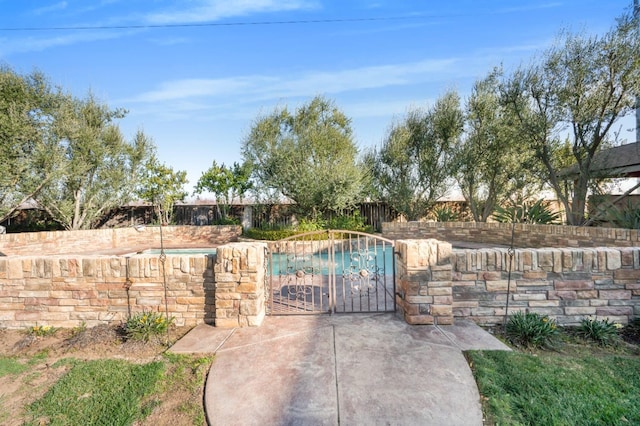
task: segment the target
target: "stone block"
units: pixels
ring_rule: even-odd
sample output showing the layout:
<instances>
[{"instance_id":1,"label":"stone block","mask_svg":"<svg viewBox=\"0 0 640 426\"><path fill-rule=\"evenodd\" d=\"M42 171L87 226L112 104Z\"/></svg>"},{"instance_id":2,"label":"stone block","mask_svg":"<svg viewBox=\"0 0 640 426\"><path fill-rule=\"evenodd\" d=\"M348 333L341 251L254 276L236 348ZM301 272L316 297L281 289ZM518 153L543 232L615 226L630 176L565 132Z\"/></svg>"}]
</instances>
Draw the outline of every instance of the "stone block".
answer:
<instances>
[{"instance_id":1,"label":"stone block","mask_svg":"<svg viewBox=\"0 0 640 426\"><path fill-rule=\"evenodd\" d=\"M534 301L547 300L547 295L544 293L519 293L517 294L513 294L512 296L512 300L517 301Z\"/></svg>"},{"instance_id":2,"label":"stone block","mask_svg":"<svg viewBox=\"0 0 640 426\"><path fill-rule=\"evenodd\" d=\"M575 291L562 291L550 290L548 293L548 299L550 300L554 300L558 299L563 300L573 300L577 299L577 292Z\"/></svg>"},{"instance_id":3,"label":"stone block","mask_svg":"<svg viewBox=\"0 0 640 426\"><path fill-rule=\"evenodd\" d=\"M577 291L576 294L578 299L596 299L598 296L598 291L596 290L587 290L583 291Z\"/></svg>"},{"instance_id":4,"label":"stone block","mask_svg":"<svg viewBox=\"0 0 640 426\"><path fill-rule=\"evenodd\" d=\"M563 281L555 280L554 285L555 289L560 291L563 290L589 290L594 289L594 282L585 280L575 280Z\"/></svg>"},{"instance_id":5,"label":"stone block","mask_svg":"<svg viewBox=\"0 0 640 426\"><path fill-rule=\"evenodd\" d=\"M629 306L619 306L617 307L600 307L596 309L596 316L633 316L633 307Z\"/></svg>"},{"instance_id":6,"label":"stone block","mask_svg":"<svg viewBox=\"0 0 640 426\"><path fill-rule=\"evenodd\" d=\"M431 305L430 310L430 314L433 316L452 316L453 314L453 309L451 305Z\"/></svg>"},{"instance_id":7,"label":"stone block","mask_svg":"<svg viewBox=\"0 0 640 426\"><path fill-rule=\"evenodd\" d=\"M239 320L236 316L236 318L216 318L214 322L215 326L221 328L236 328L240 327Z\"/></svg>"},{"instance_id":8,"label":"stone block","mask_svg":"<svg viewBox=\"0 0 640 426\"><path fill-rule=\"evenodd\" d=\"M452 287L428 287L427 290L427 294L431 296L451 296L452 294Z\"/></svg>"},{"instance_id":9,"label":"stone block","mask_svg":"<svg viewBox=\"0 0 640 426\"><path fill-rule=\"evenodd\" d=\"M433 325L435 324L435 320L433 316L429 315L406 315L405 313L405 320L408 324L413 325Z\"/></svg>"},{"instance_id":10,"label":"stone block","mask_svg":"<svg viewBox=\"0 0 640 426\"><path fill-rule=\"evenodd\" d=\"M433 296L433 301L432 303L440 305L450 305L454 302L452 296Z\"/></svg>"},{"instance_id":11,"label":"stone block","mask_svg":"<svg viewBox=\"0 0 640 426\"><path fill-rule=\"evenodd\" d=\"M559 300L555 300L537 301L533 300L528 302L529 306L529 307L533 308L546 307L556 307L560 306L560 302Z\"/></svg>"},{"instance_id":12,"label":"stone block","mask_svg":"<svg viewBox=\"0 0 640 426\"><path fill-rule=\"evenodd\" d=\"M509 280L502 280L498 281L486 281L486 288L488 292L498 292L507 291L509 284ZM516 283L511 281L510 286L511 291L516 292Z\"/></svg>"},{"instance_id":13,"label":"stone block","mask_svg":"<svg viewBox=\"0 0 640 426\"><path fill-rule=\"evenodd\" d=\"M621 258L621 254L619 250L612 249L608 249L606 252L606 264L608 270L616 270L620 269L622 265Z\"/></svg>"},{"instance_id":14,"label":"stone block","mask_svg":"<svg viewBox=\"0 0 640 426\"><path fill-rule=\"evenodd\" d=\"M596 313L596 307L565 307L563 312L567 315L595 315Z\"/></svg>"},{"instance_id":15,"label":"stone block","mask_svg":"<svg viewBox=\"0 0 640 426\"><path fill-rule=\"evenodd\" d=\"M405 299L407 303L412 304L428 304L433 303L434 298L431 296L406 296L406 298Z\"/></svg>"},{"instance_id":16,"label":"stone block","mask_svg":"<svg viewBox=\"0 0 640 426\"><path fill-rule=\"evenodd\" d=\"M614 271L613 275L615 280L640 280L640 269L619 269Z\"/></svg>"},{"instance_id":17,"label":"stone block","mask_svg":"<svg viewBox=\"0 0 640 426\"><path fill-rule=\"evenodd\" d=\"M545 280L547 277L547 271L539 270L532 270L524 272L523 272L522 276L523 280Z\"/></svg>"},{"instance_id":18,"label":"stone block","mask_svg":"<svg viewBox=\"0 0 640 426\"><path fill-rule=\"evenodd\" d=\"M629 300L632 296L631 291L627 290L599 290L599 298L602 299L613 300L611 299L622 300Z\"/></svg>"}]
</instances>

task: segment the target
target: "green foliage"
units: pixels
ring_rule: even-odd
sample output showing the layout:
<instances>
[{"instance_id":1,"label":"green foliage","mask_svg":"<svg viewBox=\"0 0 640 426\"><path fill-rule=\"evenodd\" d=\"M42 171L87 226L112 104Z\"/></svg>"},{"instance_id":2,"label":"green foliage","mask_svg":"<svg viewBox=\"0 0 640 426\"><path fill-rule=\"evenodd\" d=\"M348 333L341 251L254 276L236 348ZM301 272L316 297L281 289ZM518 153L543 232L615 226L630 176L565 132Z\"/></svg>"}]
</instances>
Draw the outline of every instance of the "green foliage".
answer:
<instances>
[{"instance_id":1,"label":"green foliage","mask_svg":"<svg viewBox=\"0 0 640 426\"><path fill-rule=\"evenodd\" d=\"M260 117L253 124L248 136L243 142L242 153L245 161L251 165L258 192L262 193L268 198L286 197L294 201L302 217L319 217L325 212L340 211L353 205L360 199L366 186L367 176L363 167L356 162L358 150L353 138L350 121L332 102L321 97L316 97L292 113L286 108L274 110L271 114Z\"/></svg>"},{"instance_id":2,"label":"green foliage","mask_svg":"<svg viewBox=\"0 0 640 426\"><path fill-rule=\"evenodd\" d=\"M640 208L635 206L628 200L626 205L622 208L614 206L606 210L606 221L619 228L632 229L640 229Z\"/></svg>"},{"instance_id":3,"label":"green foliage","mask_svg":"<svg viewBox=\"0 0 640 426\"><path fill-rule=\"evenodd\" d=\"M373 233L373 228L365 223L365 219L357 209L353 213L349 214L344 214L333 217L328 220L326 225L327 229L344 230Z\"/></svg>"},{"instance_id":4,"label":"green foliage","mask_svg":"<svg viewBox=\"0 0 640 426\"><path fill-rule=\"evenodd\" d=\"M140 181L136 189L137 195L143 200L152 203L157 217L163 224L167 224L171 222L171 215L173 211L173 207L176 202L184 199L187 195L183 188L188 182L186 178L186 171L174 171L171 167L160 163L153 154L147 161L141 174Z\"/></svg>"},{"instance_id":5,"label":"green foliage","mask_svg":"<svg viewBox=\"0 0 640 426\"><path fill-rule=\"evenodd\" d=\"M398 123L392 125L380 149L369 153L364 162L370 166L373 179L373 185L380 198L409 220L418 220L430 209L437 200L447 193L452 175L453 151L463 130L463 114L460 108L460 100L457 92L448 92L437 100L434 106L428 110L416 109L411 111Z\"/></svg>"},{"instance_id":6,"label":"green foliage","mask_svg":"<svg viewBox=\"0 0 640 426\"><path fill-rule=\"evenodd\" d=\"M31 418L27 425L47 424L64 425L129 425L149 414L150 410L143 402L145 397L153 392L164 371L164 363L154 362L142 365L132 364L122 360L96 360L94 361L76 361L67 373L40 399L28 406L28 412Z\"/></svg>"},{"instance_id":7,"label":"green foliage","mask_svg":"<svg viewBox=\"0 0 640 426\"><path fill-rule=\"evenodd\" d=\"M29 366L20 362L16 359L12 357L0 357L0 377L8 375L14 375L22 373L28 370Z\"/></svg>"},{"instance_id":8,"label":"green foliage","mask_svg":"<svg viewBox=\"0 0 640 426\"><path fill-rule=\"evenodd\" d=\"M601 320L587 318L582 320L577 329L578 334L583 338L592 340L603 346L608 346L615 345L620 342L620 337L618 331L623 325L612 322L607 319Z\"/></svg>"},{"instance_id":9,"label":"green foliage","mask_svg":"<svg viewBox=\"0 0 640 426\"><path fill-rule=\"evenodd\" d=\"M165 334L173 321L173 316L168 319L161 313L151 311L149 312L142 312L131 316L124 325L124 330L127 338L136 341L141 341L148 342L153 338L157 338L163 334Z\"/></svg>"},{"instance_id":10,"label":"green foliage","mask_svg":"<svg viewBox=\"0 0 640 426\"><path fill-rule=\"evenodd\" d=\"M529 313L517 312L508 319L506 326L506 335L512 343L526 347L542 347L552 343L553 338L557 336L558 332L556 322L547 316L542 316L536 313Z\"/></svg>"},{"instance_id":11,"label":"green foliage","mask_svg":"<svg viewBox=\"0 0 640 426\"><path fill-rule=\"evenodd\" d=\"M621 425L640 424L640 361L639 357L597 356L586 354L574 356L554 353L533 355L504 351L471 351L466 353L483 400L485 418L488 424L503 425Z\"/></svg>"},{"instance_id":12,"label":"green foliage","mask_svg":"<svg viewBox=\"0 0 640 426\"><path fill-rule=\"evenodd\" d=\"M63 153L59 144L59 139L56 135L59 111L59 107L68 97L58 88L54 88L42 73L34 72L28 75L20 75L7 66L0 65L0 224L13 215L20 204L36 196L46 184L60 173L59 162Z\"/></svg>"},{"instance_id":13,"label":"green foliage","mask_svg":"<svg viewBox=\"0 0 640 426\"><path fill-rule=\"evenodd\" d=\"M560 224L560 213L553 211L549 205L543 200L538 200L532 203L525 201L519 204L513 203L505 207L497 206L493 215L494 220L503 223L510 223L514 222L519 223L544 224Z\"/></svg>"},{"instance_id":14,"label":"green foliage","mask_svg":"<svg viewBox=\"0 0 640 426\"><path fill-rule=\"evenodd\" d=\"M434 208L432 212L437 222L452 222L460 220L460 214L456 211L450 206L439 206Z\"/></svg>"},{"instance_id":15,"label":"green foliage","mask_svg":"<svg viewBox=\"0 0 640 426\"><path fill-rule=\"evenodd\" d=\"M640 49L640 29L632 13L626 12L616 22L611 30L599 37L563 32L556 43L549 48L536 62L517 71L503 84L502 91L504 104L512 110L519 143L535 152L535 156L544 166L546 180L564 205L569 225L581 225L585 220L586 199L592 178L600 178L594 159L597 153L615 137L613 133L619 121L633 111L635 104L635 95L640 92L640 63L637 59L637 53ZM558 154L564 147L556 135L560 133L567 133L575 166L570 170L565 170L562 161L558 161Z\"/></svg>"},{"instance_id":16,"label":"green foliage","mask_svg":"<svg viewBox=\"0 0 640 426\"><path fill-rule=\"evenodd\" d=\"M293 229L270 229L250 228L245 230L243 235L248 238L258 240L277 241L298 234L299 232Z\"/></svg>"},{"instance_id":17,"label":"green foliage","mask_svg":"<svg viewBox=\"0 0 640 426\"><path fill-rule=\"evenodd\" d=\"M216 199L216 206L218 210L218 215L223 221L227 219L229 205L237 198L242 199L246 192L253 187L250 180L251 172L251 165L246 162L241 165L236 162L232 167L227 167L224 163L219 166L215 160L212 165L207 171L203 172L195 187L194 194L201 194L206 191L213 193Z\"/></svg>"},{"instance_id":18,"label":"green foliage","mask_svg":"<svg viewBox=\"0 0 640 426\"><path fill-rule=\"evenodd\" d=\"M501 69L495 68L483 79L476 81L466 105L466 130L465 135L455 152L455 176L462 193L466 200L475 221L485 222L493 212L497 204L504 202L512 193L534 191L542 186L537 171L539 164L535 161L532 150L522 145L511 124L514 119L512 112L501 103L500 83L503 73Z\"/></svg>"},{"instance_id":19,"label":"green foliage","mask_svg":"<svg viewBox=\"0 0 640 426\"><path fill-rule=\"evenodd\" d=\"M131 142L126 141L115 121L125 117L126 111L122 109L111 109L90 94L86 99L68 98L58 109L55 123L59 149L61 153L56 163L59 173L45 185L35 198L42 207L53 218L67 229L72 230L89 228L107 211L131 201L135 186L145 161L152 152L152 142L140 131Z\"/></svg>"},{"instance_id":20,"label":"green foliage","mask_svg":"<svg viewBox=\"0 0 640 426\"><path fill-rule=\"evenodd\" d=\"M27 330L27 334L38 337L44 337L54 335L58 330L58 329L48 325L42 326L43 325L39 325L35 324L37 325L28 328Z\"/></svg>"}]
</instances>

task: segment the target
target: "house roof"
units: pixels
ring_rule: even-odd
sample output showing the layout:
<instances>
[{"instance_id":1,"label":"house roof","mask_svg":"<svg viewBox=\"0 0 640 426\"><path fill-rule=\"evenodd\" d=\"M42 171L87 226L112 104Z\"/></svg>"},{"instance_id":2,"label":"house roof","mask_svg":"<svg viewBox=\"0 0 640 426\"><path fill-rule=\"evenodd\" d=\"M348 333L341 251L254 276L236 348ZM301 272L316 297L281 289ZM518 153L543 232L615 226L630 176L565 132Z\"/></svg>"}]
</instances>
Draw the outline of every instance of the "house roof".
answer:
<instances>
[{"instance_id":1,"label":"house roof","mask_svg":"<svg viewBox=\"0 0 640 426\"><path fill-rule=\"evenodd\" d=\"M627 144L603 150L597 153L593 158L591 168L593 175L602 178L613 178L640 177L640 141L633 143ZM579 175L579 169L577 163L571 166L563 169L558 172L558 177L567 180L575 178Z\"/></svg>"}]
</instances>

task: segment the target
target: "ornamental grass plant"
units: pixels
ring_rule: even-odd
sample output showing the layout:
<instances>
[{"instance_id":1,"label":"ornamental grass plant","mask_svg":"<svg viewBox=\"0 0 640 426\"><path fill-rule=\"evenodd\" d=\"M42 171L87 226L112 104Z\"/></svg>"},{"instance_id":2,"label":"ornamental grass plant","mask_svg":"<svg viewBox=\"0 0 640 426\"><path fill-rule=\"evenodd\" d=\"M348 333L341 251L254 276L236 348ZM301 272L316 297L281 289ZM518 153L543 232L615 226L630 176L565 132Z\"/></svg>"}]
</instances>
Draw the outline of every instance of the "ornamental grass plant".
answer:
<instances>
[{"instance_id":1,"label":"ornamental grass plant","mask_svg":"<svg viewBox=\"0 0 640 426\"><path fill-rule=\"evenodd\" d=\"M513 344L518 346L538 348L551 345L558 332L557 326L555 320L551 319L547 316L540 315L536 313L524 312L517 312L508 319L506 326L506 336Z\"/></svg>"}]
</instances>

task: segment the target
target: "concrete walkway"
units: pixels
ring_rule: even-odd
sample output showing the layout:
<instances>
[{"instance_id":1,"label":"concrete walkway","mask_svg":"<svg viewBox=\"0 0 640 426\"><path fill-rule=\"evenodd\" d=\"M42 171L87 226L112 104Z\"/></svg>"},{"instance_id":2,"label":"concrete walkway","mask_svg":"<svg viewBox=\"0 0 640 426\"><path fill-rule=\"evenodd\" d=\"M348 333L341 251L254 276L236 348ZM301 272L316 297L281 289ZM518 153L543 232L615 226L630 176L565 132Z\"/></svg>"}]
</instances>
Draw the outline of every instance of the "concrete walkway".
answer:
<instances>
[{"instance_id":1,"label":"concrete walkway","mask_svg":"<svg viewBox=\"0 0 640 426\"><path fill-rule=\"evenodd\" d=\"M457 321L455 326L410 326L392 314L339 315L267 317L262 327L222 330L206 325L199 325L170 349L174 353L217 353L205 387L205 407L209 425L482 425L482 414L477 387L462 352L471 349L510 349L472 322Z\"/></svg>"}]
</instances>

